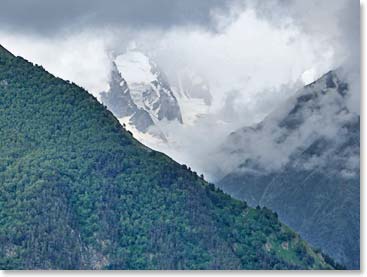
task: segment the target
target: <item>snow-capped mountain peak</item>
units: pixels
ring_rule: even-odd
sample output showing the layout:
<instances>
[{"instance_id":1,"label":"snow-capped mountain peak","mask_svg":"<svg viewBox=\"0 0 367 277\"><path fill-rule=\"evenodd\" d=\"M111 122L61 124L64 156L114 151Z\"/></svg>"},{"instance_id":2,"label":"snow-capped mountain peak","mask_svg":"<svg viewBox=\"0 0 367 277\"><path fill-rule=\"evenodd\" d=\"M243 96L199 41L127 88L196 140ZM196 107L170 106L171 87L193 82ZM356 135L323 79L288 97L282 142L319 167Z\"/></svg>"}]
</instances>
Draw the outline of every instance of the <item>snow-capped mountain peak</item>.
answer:
<instances>
[{"instance_id":1,"label":"snow-capped mountain peak","mask_svg":"<svg viewBox=\"0 0 367 277\"><path fill-rule=\"evenodd\" d=\"M168 77L162 69L151 57L140 51L135 47L129 47L126 52L114 58L109 86L110 90L101 94L102 101L119 119L121 123L145 144L152 148L162 151L167 148L178 148L177 143L172 132L177 128L195 125L208 114L211 106L212 97L209 89L209 85L202 76L187 68L186 69L178 70L176 75Z\"/></svg>"},{"instance_id":2,"label":"snow-capped mountain peak","mask_svg":"<svg viewBox=\"0 0 367 277\"><path fill-rule=\"evenodd\" d=\"M139 107L147 111L155 122L165 119L171 121L176 120L182 123L182 115L176 98L172 91L168 81L164 74L152 60L148 56L141 52L136 50L128 50L127 52L116 57L116 64L119 71L126 80L135 104Z\"/></svg>"}]
</instances>

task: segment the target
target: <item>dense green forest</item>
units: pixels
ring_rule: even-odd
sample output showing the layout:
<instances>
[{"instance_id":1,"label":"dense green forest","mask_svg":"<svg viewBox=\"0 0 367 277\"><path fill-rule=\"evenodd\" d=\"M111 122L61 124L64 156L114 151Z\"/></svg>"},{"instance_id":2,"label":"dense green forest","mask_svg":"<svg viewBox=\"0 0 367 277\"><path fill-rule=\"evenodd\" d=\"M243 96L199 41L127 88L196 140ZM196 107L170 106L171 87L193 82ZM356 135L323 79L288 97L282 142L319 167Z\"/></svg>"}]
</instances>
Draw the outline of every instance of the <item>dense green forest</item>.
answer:
<instances>
[{"instance_id":1,"label":"dense green forest","mask_svg":"<svg viewBox=\"0 0 367 277\"><path fill-rule=\"evenodd\" d=\"M332 260L318 251L313 250L295 233L279 222L276 214L265 208L250 208L243 202L232 198L204 180L184 165L179 165L168 157L140 144L125 130L108 110L82 88L53 76L39 66L35 66L20 57L15 57L0 46L0 269L331 269L337 267Z\"/></svg>"}]
</instances>

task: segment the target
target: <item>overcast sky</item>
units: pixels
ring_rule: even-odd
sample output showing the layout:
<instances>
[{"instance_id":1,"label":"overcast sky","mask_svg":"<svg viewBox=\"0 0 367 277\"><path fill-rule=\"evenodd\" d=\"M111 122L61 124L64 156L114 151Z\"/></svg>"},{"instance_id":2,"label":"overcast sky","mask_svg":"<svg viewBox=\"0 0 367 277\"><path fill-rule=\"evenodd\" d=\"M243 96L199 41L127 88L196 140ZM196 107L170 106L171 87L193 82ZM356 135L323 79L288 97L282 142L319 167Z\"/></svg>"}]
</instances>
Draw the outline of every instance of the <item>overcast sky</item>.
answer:
<instances>
[{"instance_id":1,"label":"overcast sky","mask_svg":"<svg viewBox=\"0 0 367 277\"><path fill-rule=\"evenodd\" d=\"M179 25L194 24L211 28L212 22L211 13L216 10L226 13L235 0L187 0L183 1L161 0L132 0L128 1L114 0L65 0L61 1L57 0L3 0L1 5L0 18L1 25L22 32L33 32L41 34L54 35L63 30L73 27L77 28L86 27L117 26L132 27L137 29L146 28L171 28Z\"/></svg>"},{"instance_id":2,"label":"overcast sky","mask_svg":"<svg viewBox=\"0 0 367 277\"><path fill-rule=\"evenodd\" d=\"M109 78L112 54L123 53L132 41L152 57L168 75L173 76L183 68L188 68L208 80L214 99L214 107L220 109L226 98L236 95L233 108L248 112L241 116L247 119L247 124L260 119L297 88L316 79L328 71L341 66L345 68L357 91L351 98L351 103L357 111L359 104L360 30L359 21L359 0L268 0L264 1L248 0L105 0L2 0L0 12L0 43L11 51L41 65L57 76L73 81L87 89L96 96L106 88Z\"/></svg>"},{"instance_id":3,"label":"overcast sky","mask_svg":"<svg viewBox=\"0 0 367 277\"><path fill-rule=\"evenodd\" d=\"M110 52L122 52L132 40L137 41L141 48L160 59L158 63L172 71L179 66L189 65L209 79L216 82L215 87L223 94L225 90L238 89L245 90L249 93L262 90L273 90L282 85L293 84L300 79L305 82L311 81L328 70L352 59L359 62L359 1L343 0L269 0L265 1L245 0L187 0L183 1L161 0L129 0L125 1L113 0L2 0L0 12L0 42L16 53L44 66L53 73L81 84L94 93L101 89L108 78ZM260 80L267 77L268 86L259 86Z\"/></svg>"},{"instance_id":4,"label":"overcast sky","mask_svg":"<svg viewBox=\"0 0 367 277\"><path fill-rule=\"evenodd\" d=\"M302 86L316 79L328 71L342 66L351 85L350 108L359 114L360 93L359 88L360 48L359 1L353 0L179 0L2 0L0 12L0 43L14 53L43 66L53 74L81 85L98 97L99 93L107 88L111 66L111 57L117 53L123 53L132 41L152 57L171 78L180 70L187 68L205 78L209 83L214 100L214 119L231 114L234 123L212 135L212 140L219 143L229 132L239 127L258 122ZM199 143L214 127L208 122L201 126L200 132L191 128L182 132L180 139L185 139L188 149ZM228 98L232 98L232 107L222 107Z\"/></svg>"}]
</instances>

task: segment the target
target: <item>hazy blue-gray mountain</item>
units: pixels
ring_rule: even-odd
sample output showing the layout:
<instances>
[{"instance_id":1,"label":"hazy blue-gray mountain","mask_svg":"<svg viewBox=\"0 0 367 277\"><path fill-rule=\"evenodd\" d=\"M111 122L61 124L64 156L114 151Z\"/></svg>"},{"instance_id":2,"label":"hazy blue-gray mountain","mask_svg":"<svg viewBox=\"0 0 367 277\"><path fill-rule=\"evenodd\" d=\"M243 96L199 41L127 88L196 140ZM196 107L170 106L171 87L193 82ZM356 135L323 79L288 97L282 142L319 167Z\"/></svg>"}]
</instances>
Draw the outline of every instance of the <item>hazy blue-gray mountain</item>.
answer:
<instances>
[{"instance_id":1,"label":"hazy blue-gray mountain","mask_svg":"<svg viewBox=\"0 0 367 277\"><path fill-rule=\"evenodd\" d=\"M201 76L188 68L187 68L180 71L177 75L175 82L176 92L179 98L195 99L199 99L203 100L205 105L210 106L212 103L212 97L209 85L207 81Z\"/></svg>"},{"instance_id":2,"label":"hazy blue-gray mountain","mask_svg":"<svg viewBox=\"0 0 367 277\"><path fill-rule=\"evenodd\" d=\"M359 253L360 181L359 162L360 140L360 116L353 113L347 108L348 84L339 78L339 72L331 71L315 82L307 86L281 107L255 126L241 129L231 134L222 149L228 160L236 161L235 169L219 182L219 186L234 197L245 200L252 206L266 206L276 211L282 220L297 231L313 245L322 249L338 261L354 269L359 268Z\"/></svg>"}]
</instances>

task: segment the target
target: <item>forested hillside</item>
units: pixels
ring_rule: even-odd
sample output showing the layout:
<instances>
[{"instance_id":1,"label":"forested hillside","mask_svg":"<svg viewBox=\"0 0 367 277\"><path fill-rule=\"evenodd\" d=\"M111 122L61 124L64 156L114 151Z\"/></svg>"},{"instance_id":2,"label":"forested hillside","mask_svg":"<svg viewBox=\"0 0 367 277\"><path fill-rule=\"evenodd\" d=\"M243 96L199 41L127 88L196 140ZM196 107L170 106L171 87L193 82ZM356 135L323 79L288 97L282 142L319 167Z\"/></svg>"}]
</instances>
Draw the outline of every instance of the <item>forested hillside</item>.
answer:
<instances>
[{"instance_id":1,"label":"forested hillside","mask_svg":"<svg viewBox=\"0 0 367 277\"><path fill-rule=\"evenodd\" d=\"M119 123L110 112L82 88L53 76L39 66L35 66L20 57L15 57L0 46L0 269L330 269L334 267L332 260L313 250L296 234L278 221L277 215L265 208L251 209L244 202L233 199L199 177L185 166L178 164L163 154L151 150L137 142Z\"/></svg>"}]
</instances>

